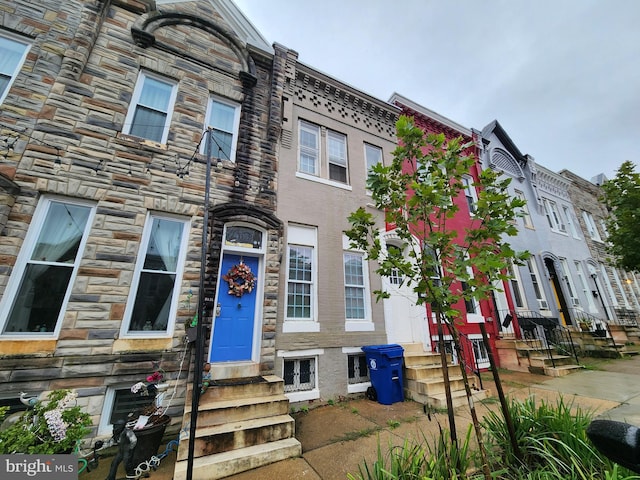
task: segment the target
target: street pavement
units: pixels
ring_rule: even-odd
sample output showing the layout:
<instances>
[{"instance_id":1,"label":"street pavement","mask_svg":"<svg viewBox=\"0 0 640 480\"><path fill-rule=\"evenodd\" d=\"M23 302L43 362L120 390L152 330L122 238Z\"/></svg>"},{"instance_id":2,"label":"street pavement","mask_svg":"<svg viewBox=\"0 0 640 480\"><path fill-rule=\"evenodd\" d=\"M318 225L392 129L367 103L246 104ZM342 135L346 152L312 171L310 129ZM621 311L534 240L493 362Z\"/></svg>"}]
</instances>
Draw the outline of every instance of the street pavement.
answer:
<instances>
[{"instance_id":1,"label":"street pavement","mask_svg":"<svg viewBox=\"0 0 640 480\"><path fill-rule=\"evenodd\" d=\"M296 413L296 436L302 444L303 452L301 457L286 460L228 477L229 480L346 480L348 472L356 476L366 461L370 466L376 457L379 445L384 453L392 445L402 445L406 440L429 441L436 438L440 428L449 429L447 412L432 412L429 416L424 413L422 405L411 401L385 405L365 399L359 399L319 407ZM617 359L598 363L597 370L585 369L567 376L555 378L520 372L500 371L502 388L509 398L524 399L531 396L554 404L560 396L567 403L593 413L595 417L623 421L640 427L640 355L626 359ZM484 385L494 397L488 401L476 402L475 407L479 417L499 407L494 383L485 380ZM151 480L171 480L175 453L164 459L159 469L151 473ZM459 438L463 437L472 421L468 406L456 410L455 418ZM99 470L78 476L80 480L104 479L111 459L107 458L102 461Z\"/></svg>"}]
</instances>

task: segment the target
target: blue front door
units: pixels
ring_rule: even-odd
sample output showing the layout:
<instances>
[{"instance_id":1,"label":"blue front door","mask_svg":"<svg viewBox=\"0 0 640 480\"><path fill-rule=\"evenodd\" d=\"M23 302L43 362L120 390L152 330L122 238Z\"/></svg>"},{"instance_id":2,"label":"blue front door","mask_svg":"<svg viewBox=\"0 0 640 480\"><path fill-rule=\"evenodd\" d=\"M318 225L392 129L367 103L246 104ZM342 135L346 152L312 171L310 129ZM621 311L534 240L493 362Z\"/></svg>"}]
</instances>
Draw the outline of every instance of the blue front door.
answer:
<instances>
[{"instance_id":1,"label":"blue front door","mask_svg":"<svg viewBox=\"0 0 640 480\"><path fill-rule=\"evenodd\" d=\"M224 254L222 261L221 274L218 286L218 294L219 314L215 317L211 343L210 362L246 361L252 359L252 349L253 345L257 287L260 280L257 275L259 263L257 257L247 257L231 254ZM221 277L227 274L232 267L241 263L241 262L248 266L255 277L256 282L253 291L243 293L240 297L229 293L229 284Z\"/></svg>"}]
</instances>

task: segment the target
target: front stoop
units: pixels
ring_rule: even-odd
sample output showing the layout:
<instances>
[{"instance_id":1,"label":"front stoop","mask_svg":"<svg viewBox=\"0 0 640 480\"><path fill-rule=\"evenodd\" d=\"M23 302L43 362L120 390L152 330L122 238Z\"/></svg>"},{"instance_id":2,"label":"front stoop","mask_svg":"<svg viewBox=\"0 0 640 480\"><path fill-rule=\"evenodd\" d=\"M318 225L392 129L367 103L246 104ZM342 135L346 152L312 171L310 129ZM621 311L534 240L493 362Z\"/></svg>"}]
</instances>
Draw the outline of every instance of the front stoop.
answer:
<instances>
[{"instance_id":1,"label":"front stoop","mask_svg":"<svg viewBox=\"0 0 640 480\"><path fill-rule=\"evenodd\" d=\"M552 359L545 355L532 355L529 356L530 365L528 370L533 373L556 377L567 375L574 372L582 369L582 367L573 363L574 359L570 356L560 355L554 355Z\"/></svg>"},{"instance_id":2,"label":"front stoop","mask_svg":"<svg viewBox=\"0 0 640 480\"><path fill-rule=\"evenodd\" d=\"M440 354L424 351L422 344L415 343L411 344L403 344L404 352L404 370L405 382L404 389L405 397L412 400L437 409L446 408L446 396ZM458 365L448 364L448 372L454 409L468 404L462 376ZM472 390L474 400L480 400L485 398L489 395L487 390ZM472 386L477 381L471 374L468 378Z\"/></svg>"},{"instance_id":3,"label":"front stoop","mask_svg":"<svg viewBox=\"0 0 640 480\"><path fill-rule=\"evenodd\" d=\"M289 400L284 394L284 384L281 378L271 375L269 376L214 382L201 397L195 439L193 474L193 480L215 480L281 460L301 455L301 444L295 437L295 421L289 414ZM177 480L186 478L189 437L180 440L174 477ZM191 392L189 391L182 425L189 427L190 422L190 400Z\"/></svg>"}]
</instances>

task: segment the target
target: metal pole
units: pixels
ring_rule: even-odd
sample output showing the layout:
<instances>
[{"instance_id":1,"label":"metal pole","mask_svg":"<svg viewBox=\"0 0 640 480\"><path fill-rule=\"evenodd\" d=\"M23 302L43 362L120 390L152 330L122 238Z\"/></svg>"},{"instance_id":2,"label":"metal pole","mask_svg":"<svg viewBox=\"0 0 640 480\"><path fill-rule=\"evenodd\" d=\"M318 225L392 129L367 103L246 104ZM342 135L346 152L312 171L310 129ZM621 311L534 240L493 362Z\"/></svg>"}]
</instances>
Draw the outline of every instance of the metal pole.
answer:
<instances>
[{"instance_id":1,"label":"metal pole","mask_svg":"<svg viewBox=\"0 0 640 480\"><path fill-rule=\"evenodd\" d=\"M511 443L516 458L522 459L522 457L516 435L515 430L505 397L501 382L492 352L484 323L480 323L479 325L487 352L494 381L501 405Z\"/></svg>"},{"instance_id":2,"label":"metal pole","mask_svg":"<svg viewBox=\"0 0 640 480\"><path fill-rule=\"evenodd\" d=\"M195 359L190 421L187 467L187 480L192 480L193 476L194 453L198 411L202 381L204 349L204 331L203 324L204 320L205 276L206 264L208 256L208 234L209 212L209 199L212 153L212 131L210 127L206 133L207 137L206 152L206 170L202 235L201 258L201 264L199 285L198 318L196 329L197 333L196 338Z\"/></svg>"}]
</instances>

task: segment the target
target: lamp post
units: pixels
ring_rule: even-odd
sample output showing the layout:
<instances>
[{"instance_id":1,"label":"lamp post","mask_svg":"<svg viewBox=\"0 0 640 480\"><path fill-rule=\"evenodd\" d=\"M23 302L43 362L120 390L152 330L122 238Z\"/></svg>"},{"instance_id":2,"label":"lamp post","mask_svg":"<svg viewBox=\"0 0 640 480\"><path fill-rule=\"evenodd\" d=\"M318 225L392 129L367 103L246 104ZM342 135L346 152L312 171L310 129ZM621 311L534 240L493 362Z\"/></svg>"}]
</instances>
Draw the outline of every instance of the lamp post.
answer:
<instances>
[{"instance_id":1,"label":"lamp post","mask_svg":"<svg viewBox=\"0 0 640 480\"><path fill-rule=\"evenodd\" d=\"M210 183L213 139L211 126L205 134L207 136L206 151L206 170L202 234L201 263L199 286L198 315L198 320L196 325L195 356L195 362L190 419L188 453L186 479L192 480L193 476L193 468L198 409L200 397L203 367L204 345L204 330L203 325L204 317L205 279L206 261L208 257L209 189L210 191Z\"/></svg>"}]
</instances>

